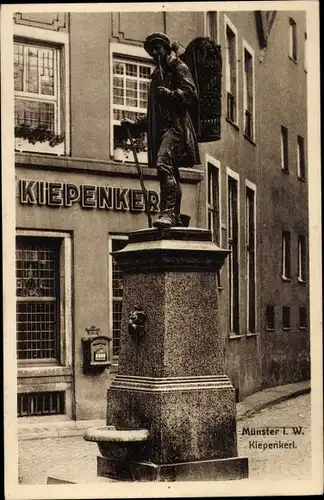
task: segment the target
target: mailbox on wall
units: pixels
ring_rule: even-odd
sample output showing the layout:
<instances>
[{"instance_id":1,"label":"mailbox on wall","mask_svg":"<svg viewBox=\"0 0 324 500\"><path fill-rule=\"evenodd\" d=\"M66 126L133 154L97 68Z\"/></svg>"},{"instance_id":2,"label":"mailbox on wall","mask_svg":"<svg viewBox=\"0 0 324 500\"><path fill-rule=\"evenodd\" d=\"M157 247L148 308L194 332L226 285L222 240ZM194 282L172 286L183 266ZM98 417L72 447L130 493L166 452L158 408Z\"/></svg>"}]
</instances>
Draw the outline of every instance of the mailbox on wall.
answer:
<instances>
[{"instance_id":1,"label":"mailbox on wall","mask_svg":"<svg viewBox=\"0 0 324 500\"><path fill-rule=\"evenodd\" d=\"M83 368L85 373L92 372L99 372L104 370L111 364L109 360L109 345L112 339L106 336L100 335L100 328L94 327L96 326L92 326L88 329L86 329L88 335L82 338L83 354Z\"/></svg>"}]
</instances>

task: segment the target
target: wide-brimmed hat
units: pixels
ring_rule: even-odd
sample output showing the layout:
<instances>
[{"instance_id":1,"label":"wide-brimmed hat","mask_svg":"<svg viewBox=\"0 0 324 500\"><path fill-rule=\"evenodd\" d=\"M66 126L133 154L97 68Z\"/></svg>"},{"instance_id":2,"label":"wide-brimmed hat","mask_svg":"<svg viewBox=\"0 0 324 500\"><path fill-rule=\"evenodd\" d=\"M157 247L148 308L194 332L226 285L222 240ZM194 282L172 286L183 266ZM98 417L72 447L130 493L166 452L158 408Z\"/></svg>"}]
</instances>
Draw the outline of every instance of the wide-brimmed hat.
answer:
<instances>
[{"instance_id":1,"label":"wide-brimmed hat","mask_svg":"<svg viewBox=\"0 0 324 500\"><path fill-rule=\"evenodd\" d=\"M171 42L169 38L166 34L160 32L156 32L147 36L147 37L144 42L144 48L151 56L151 50L152 46L156 43L160 43L164 45L166 47L171 50Z\"/></svg>"}]
</instances>

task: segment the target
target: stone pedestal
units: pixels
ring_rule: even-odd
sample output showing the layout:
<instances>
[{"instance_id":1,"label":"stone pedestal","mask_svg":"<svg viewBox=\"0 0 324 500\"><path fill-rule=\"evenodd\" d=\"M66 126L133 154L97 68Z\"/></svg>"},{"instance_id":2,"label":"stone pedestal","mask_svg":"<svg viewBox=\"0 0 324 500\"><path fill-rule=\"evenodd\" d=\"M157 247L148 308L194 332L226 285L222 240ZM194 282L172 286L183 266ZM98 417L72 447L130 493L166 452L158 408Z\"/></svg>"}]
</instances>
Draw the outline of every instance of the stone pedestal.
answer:
<instances>
[{"instance_id":1,"label":"stone pedestal","mask_svg":"<svg viewBox=\"0 0 324 500\"><path fill-rule=\"evenodd\" d=\"M113 254L124 273L124 290L121 347L118 373L108 391L107 402L107 425L113 425L118 429L144 429L149 431L149 439L141 449L141 454L127 461L112 456L98 457L98 475L133 480L194 480L233 479L247 477L247 459L237 457L235 390L224 372L224 358L225 338L219 327L217 282L215 273L223 264L228 253L212 243L210 231L192 228L143 229L129 234L129 244L122 250ZM147 315L146 329L142 336L135 337L129 333L129 316L136 306Z\"/></svg>"}]
</instances>

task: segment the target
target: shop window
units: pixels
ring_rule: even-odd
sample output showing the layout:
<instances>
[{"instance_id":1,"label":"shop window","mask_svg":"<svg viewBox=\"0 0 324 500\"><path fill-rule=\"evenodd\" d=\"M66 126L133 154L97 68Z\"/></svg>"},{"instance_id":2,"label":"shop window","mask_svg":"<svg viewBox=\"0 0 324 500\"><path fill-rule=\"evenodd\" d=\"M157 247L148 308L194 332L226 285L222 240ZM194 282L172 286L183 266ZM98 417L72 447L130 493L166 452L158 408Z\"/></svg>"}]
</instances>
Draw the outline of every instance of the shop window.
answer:
<instances>
[{"instance_id":1,"label":"shop window","mask_svg":"<svg viewBox=\"0 0 324 500\"><path fill-rule=\"evenodd\" d=\"M297 174L299 179L301 180L305 180L305 153L304 142L304 138L300 136L297 136Z\"/></svg>"},{"instance_id":2,"label":"shop window","mask_svg":"<svg viewBox=\"0 0 324 500\"><path fill-rule=\"evenodd\" d=\"M58 239L18 237L16 245L16 284L17 306L17 360L22 363L39 362L50 362L56 364L61 362L60 302L60 244Z\"/></svg>"},{"instance_id":3,"label":"shop window","mask_svg":"<svg viewBox=\"0 0 324 500\"><path fill-rule=\"evenodd\" d=\"M302 283L306 281L306 239L304 235L298 235L298 281Z\"/></svg>"},{"instance_id":4,"label":"shop window","mask_svg":"<svg viewBox=\"0 0 324 500\"><path fill-rule=\"evenodd\" d=\"M295 21L291 18L289 20L289 57L295 61L296 63L297 59L297 26Z\"/></svg>"},{"instance_id":5,"label":"shop window","mask_svg":"<svg viewBox=\"0 0 324 500\"><path fill-rule=\"evenodd\" d=\"M291 277L291 263L290 256L291 258L290 249L290 240L291 242L290 232L286 231L285 230L282 234L282 278L285 280L289 280Z\"/></svg>"},{"instance_id":6,"label":"shop window","mask_svg":"<svg viewBox=\"0 0 324 500\"><path fill-rule=\"evenodd\" d=\"M231 122L237 124L237 52L237 43L236 30L230 21L225 17L225 35L226 39L225 44L226 51L225 60L226 96L227 94L227 119Z\"/></svg>"},{"instance_id":7,"label":"shop window","mask_svg":"<svg viewBox=\"0 0 324 500\"><path fill-rule=\"evenodd\" d=\"M150 76L154 66L149 60L146 62L115 55L113 55L112 68L112 109L113 143L114 159L116 160L133 162L134 160L128 139L124 139L124 134L120 127L120 123L123 118L128 118L134 120L146 114L149 87L150 83ZM147 163L147 144L146 133L134 136L134 142L138 158L141 163Z\"/></svg>"},{"instance_id":8,"label":"shop window","mask_svg":"<svg viewBox=\"0 0 324 500\"><path fill-rule=\"evenodd\" d=\"M244 133L245 137L252 141L254 140L254 77L254 58L252 50L244 46L243 53L244 51L244 85L243 89L244 93ZM246 45L245 41L243 45Z\"/></svg>"},{"instance_id":9,"label":"shop window","mask_svg":"<svg viewBox=\"0 0 324 500\"><path fill-rule=\"evenodd\" d=\"M250 187L246 187L246 263L247 289L246 301L247 299L247 331L250 333L255 333L256 329L256 277L255 252L256 234L255 219L256 215L255 198L255 189L251 189Z\"/></svg>"},{"instance_id":10,"label":"shop window","mask_svg":"<svg viewBox=\"0 0 324 500\"><path fill-rule=\"evenodd\" d=\"M299 329L306 329L307 327L307 310L305 306L300 306L299 309Z\"/></svg>"},{"instance_id":11,"label":"shop window","mask_svg":"<svg viewBox=\"0 0 324 500\"><path fill-rule=\"evenodd\" d=\"M269 331L273 331L275 328L275 309L273 305L267 305L266 308L266 329Z\"/></svg>"},{"instance_id":12,"label":"shop window","mask_svg":"<svg viewBox=\"0 0 324 500\"><path fill-rule=\"evenodd\" d=\"M111 294L111 322L110 320L112 335L112 353L114 359L118 358L120 351L121 327L123 296L123 273L113 257L111 257L111 282L110 286ZM110 247L112 252L123 249L127 243L127 237L119 236L111 238L111 245Z\"/></svg>"},{"instance_id":13,"label":"shop window","mask_svg":"<svg viewBox=\"0 0 324 500\"><path fill-rule=\"evenodd\" d=\"M291 328L290 315L290 307L288 306L283 306L282 309L282 328L285 330L287 330Z\"/></svg>"},{"instance_id":14,"label":"shop window","mask_svg":"<svg viewBox=\"0 0 324 500\"><path fill-rule=\"evenodd\" d=\"M217 42L218 38L218 15L217 11L207 11L206 14L206 25L205 30L206 36Z\"/></svg>"},{"instance_id":15,"label":"shop window","mask_svg":"<svg viewBox=\"0 0 324 500\"><path fill-rule=\"evenodd\" d=\"M220 171L219 164L216 160L213 162L207 162L207 216L208 218L207 225L212 234L212 240L217 246L221 247L221 229L220 206ZM222 288L221 279L221 272L220 269L217 273L217 278L218 288Z\"/></svg>"},{"instance_id":16,"label":"shop window","mask_svg":"<svg viewBox=\"0 0 324 500\"><path fill-rule=\"evenodd\" d=\"M60 154L64 154L65 148L65 139L64 120L62 79L62 50L58 46L48 45L38 42L17 41L14 44L14 113L15 135L15 146L17 150L21 150Z\"/></svg>"},{"instance_id":17,"label":"shop window","mask_svg":"<svg viewBox=\"0 0 324 500\"><path fill-rule=\"evenodd\" d=\"M285 126L281 126L281 167L284 172L289 173L288 154L288 130Z\"/></svg>"},{"instance_id":18,"label":"shop window","mask_svg":"<svg viewBox=\"0 0 324 500\"><path fill-rule=\"evenodd\" d=\"M239 232L238 203L238 180L228 175L228 198L227 202L228 216L228 221L227 225L228 229L228 246L230 253L227 259L228 264L229 284L229 327L230 333L239 334L239 263L238 259L239 251Z\"/></svg>"}]
</instances>

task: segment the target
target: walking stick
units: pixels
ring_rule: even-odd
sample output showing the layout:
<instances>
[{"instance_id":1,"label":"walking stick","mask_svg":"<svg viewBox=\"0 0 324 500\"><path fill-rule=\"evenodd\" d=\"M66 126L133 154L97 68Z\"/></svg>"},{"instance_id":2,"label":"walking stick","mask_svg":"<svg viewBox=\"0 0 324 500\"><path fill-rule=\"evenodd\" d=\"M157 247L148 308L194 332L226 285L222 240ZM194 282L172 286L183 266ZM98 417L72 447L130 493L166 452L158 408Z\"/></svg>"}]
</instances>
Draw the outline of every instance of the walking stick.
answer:
<instances>
[{"instance_id":1,"label":"walking stick","mask_svg":"<svg viewBox=\"0 0 324 500\"><path fill-rule=\"evenodd\" d=\"M144 200L145 210L146 216L147 214L149 229L153 226L152 222L151 207L148 197L147 191L145 185L144 186L144 181L142 173L138 159L132 135L129 126L125 127L127 128L128 137L130 141L131 147L134 157L135 163L138 173Z\"/></svg>"}]
</instances>

